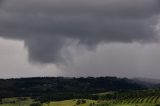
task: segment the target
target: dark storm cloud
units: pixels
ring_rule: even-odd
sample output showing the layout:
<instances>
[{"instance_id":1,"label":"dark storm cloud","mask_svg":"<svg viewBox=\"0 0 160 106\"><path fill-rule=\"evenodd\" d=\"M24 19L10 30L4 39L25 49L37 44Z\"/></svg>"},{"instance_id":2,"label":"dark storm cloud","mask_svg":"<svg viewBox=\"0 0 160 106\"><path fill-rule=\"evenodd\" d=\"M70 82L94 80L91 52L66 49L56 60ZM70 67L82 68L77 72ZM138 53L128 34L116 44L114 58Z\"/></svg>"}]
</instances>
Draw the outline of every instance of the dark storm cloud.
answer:
<instances>
[{"instance_id":1,"label":"dark storm cloud","mask_svg":"<svg viewBox=\"0 0 160 106\"><path fill-rule=\"evenodd\" d=\"M2 7L0 11L0 36L7 38L14 39L19 39L24 40L26 48L28 48L30 60L33 61L37 61L43 63L55 63L63 60L61 54L61 50L66 46L67 46L69 41L77 41L81 44L85 45L88 47L93 47L100 43L105 42L144 42L155 41L157 38L157 34L155 31L155 25L157 24L158 18L160 11L160 4L159 0L76 0L27 0L5 0Z\"/></svg>"},{"instance_id":2,"label":"dark storm cloud","mask_svg":"<svg viewBox=\"0 0 160 106\"><path fill-rule=\"evenodd\" d=\"M0 0L0 8L3 2L3 0Z\"/></svg>"},{"instance_id":3,"label":"dark storm cloud","mask_svg":"<svg viewBox=\"0 0 160 106\"><path fill-rule=\"evenodd\" d=\"M30 60L32 61L36 61L34 60L41 62L48 63L57 61L56 62L64 61L63 60L60 55L60 49L64 46L64 42L66 42L62 39L64 38L58 37L51 37L45 36L47 37L39 37L28 39L25 40L25 44L28 48L28 50L30 54L29 57L30 55Z\"/></svg>"}]
</instances>

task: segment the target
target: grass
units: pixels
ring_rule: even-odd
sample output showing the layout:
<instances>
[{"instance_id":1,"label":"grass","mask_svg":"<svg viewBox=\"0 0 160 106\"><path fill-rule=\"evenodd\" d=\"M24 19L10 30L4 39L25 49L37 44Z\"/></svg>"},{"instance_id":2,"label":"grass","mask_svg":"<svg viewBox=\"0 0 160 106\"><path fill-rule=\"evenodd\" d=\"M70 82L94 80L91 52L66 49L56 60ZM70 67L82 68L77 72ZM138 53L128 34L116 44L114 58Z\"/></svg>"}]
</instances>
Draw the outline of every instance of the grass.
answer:
<instances>
[{"instance_id":1,"label":"grass","mask_svg":"<svg viewBox=\"0 0 160 106\"><path fill-rule=\"evenodd\" d=\"M61 101L53 101L49 103L49 105L50 106L90 106L90 104L100 104L96 106L155 106L156 104L160 104L160 97L158 96L149 96L151 97L139 98L132 98L124 100L111 100L109 101L105 100L101 101L103 100L93 101L95 100L82 99L86 101L86 103L77 105L76 104L78 100L78 99L67 100ZM34 100L33 100L29 98L24 99L26 100L21 100L21 102L19 98L5 98L7 99L2 99L3 104L0 104L0 106L30 106L30 104L34 103ZM46 104L45 102L42 106L48 106L47 102Z\"/></svg>"},{"instance_id":2,"label":"grass","mask_svg":"<svg viewBox=\"0 0 160 106\"><path fill-rule=\"evenodd\" d=\"M88 106L92 103L98 103L96 101L90 100L86 100L86 103L78 105L76 105L77 100L75 99L73 100L68 100L57 102L50 102L50 106ZM43 106L48 106L48 104L44 104Z\"/></svg>"},{"instance_id":3,"label":"grass","mask_svg":"<svg viewBox=\"0 0 160 106\"><path fill-rule=\"evenodd\" d=\"M30 106L31 103L33 103L33 100L27 97L28 98L24 98L27 100L19 100L19 98L8 98L2 99L3 104L0 104L0 106Z\"/></svg>"},{"instance_id":4,"label":"grass","mask_svg":"<svg viewBox=\"0 0 160 106\"><path fill-rule=\"evenodd\" d=\"M95 103L96 105L97 102L93 100L89 100L85 99L83 100L86 100L86 103L78 105L76 105L76 104L78 100L76 99L72 99L74 100L67 100L63 101L51 102L50 101L49 106L88 106L92 103ZM35 102L31 99L29 97L27 100L19 102L20 101L16 98L5 98L7 99L3 99L3 103L5 104L0 104L0 106L31 106L29 105ZM41 106L47 106L49 105L45 103Z\"/></svg>"},{"instance_id":5,"label":"grass","mask_svg":"<svg viewBox=\"0 0 160 106\"><path fill-rule=\"evenodd\" d=\"M113 94L115 92L102 92L104 93L99 93L93 94L91 95L96 95L103 96L109 94Z\"/></svg>"}]
</instances>

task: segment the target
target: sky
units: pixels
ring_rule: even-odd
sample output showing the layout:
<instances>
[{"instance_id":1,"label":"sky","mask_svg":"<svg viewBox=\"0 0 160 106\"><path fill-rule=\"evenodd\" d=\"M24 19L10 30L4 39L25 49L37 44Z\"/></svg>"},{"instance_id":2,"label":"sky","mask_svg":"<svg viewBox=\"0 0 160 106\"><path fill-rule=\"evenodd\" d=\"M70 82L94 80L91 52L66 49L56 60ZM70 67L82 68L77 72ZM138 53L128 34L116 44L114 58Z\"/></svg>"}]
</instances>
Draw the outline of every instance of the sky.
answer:
<instances>
[{"instance_id":1,"label":"sky","mask_svg":"<svg viewBox=\"0 0 160 106\"><path fill-rule=\"evenodd\" d=\"M160 74L160 0L0 0L0 78L10 78L48 76L82 77L92 76L96 77L101 76L113 76L133 78L134 77L140 77L159 78Z\"/></svg>"}]
</instances>

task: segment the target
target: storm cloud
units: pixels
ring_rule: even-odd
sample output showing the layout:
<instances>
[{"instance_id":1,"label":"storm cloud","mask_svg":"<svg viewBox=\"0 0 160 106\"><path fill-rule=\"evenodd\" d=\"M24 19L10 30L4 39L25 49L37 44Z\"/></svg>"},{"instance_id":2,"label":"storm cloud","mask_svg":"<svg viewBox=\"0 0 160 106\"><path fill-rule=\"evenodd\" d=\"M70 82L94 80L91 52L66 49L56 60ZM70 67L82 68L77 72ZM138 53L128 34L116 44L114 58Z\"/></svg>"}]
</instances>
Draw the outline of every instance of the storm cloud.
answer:
<instances>
[{"instance_id":1,"label":"storm cloud","mask_svg":"<svg viewBox=\"0 0 160 106\"><path fill-rule=\"evenodd\" d=\"M160 0L6 0L2 2L2 0L0 2L1 6L0 11L0 36L4 38L12 39L23 40L27 49L29 53L29 59L31 62L50 63L55 63L64 61L62 50L76 42L76 45L82 45L88 48L92 48L102 43L129 43L138 42L140 43L157 42L159 35L156 29L159 22L160 8Z\"/></svg>"}]
</instances>

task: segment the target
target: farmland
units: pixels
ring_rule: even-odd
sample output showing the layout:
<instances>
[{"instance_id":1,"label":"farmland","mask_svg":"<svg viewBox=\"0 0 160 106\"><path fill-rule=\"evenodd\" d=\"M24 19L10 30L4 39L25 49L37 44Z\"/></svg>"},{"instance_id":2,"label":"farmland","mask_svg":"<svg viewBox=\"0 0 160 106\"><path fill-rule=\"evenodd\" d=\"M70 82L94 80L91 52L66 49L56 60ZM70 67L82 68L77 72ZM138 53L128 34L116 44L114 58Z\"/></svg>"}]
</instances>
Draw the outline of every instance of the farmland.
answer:
<instances>
[{"instance_id":1,"label":"farmland","mask_svg":"<svg viewBox=\"0 0 160 106\"><path fill-rule=\"evenodd\" d=\"M129 95L131 94L130 90L126 92L120 93L108 92L93 94L99 96L97 100L81 99L74 99L59 101L45 101L43 102L35 100L29 97L25 97L5 98L2 99L1 102L0 106L159 106L160 102L160 96L155 95L145 96L145 93L144 96L134 97L134 94L133 95ZM128 95L128 97L123 97L120 95ZM117 98L114 98L115 93L117 96ZM147 90L145 92L149 92L152 90ZM113 97L108 97L109 95L113 95ZM142 93L144 93L144 90L143 92L139 91L137 92ZM135 93L135 91L131 91L133 92L131 93ZM32 105L34 104L40 104L38 105ZM156 91L155 89L154 91ZM105 99L104 97L105 95Z\"/></svg>"},{"instance_id":2,"label":"farmland","mask_svg":"<svg viewBox=\"0 0 160 106\"><path fill-rule=\"evenodd\" d=\"M114 100L109 102L105 101L101 101L98 106L109 106L107 105L116 106L159 106L160 102L160 97L156 96L150 96L152 97L140 98L132 98L124 100L116 100L118 101Z\"/></svg>"},{"instance_id":3,"label":"farmland","mask_svg":"<svg viewBox=\"0 0 160 106\"><path fill-rule=\"evenodd\" d=\"M78 99L69 100L59 101L51 101L48 103L43 103L42 106L49 106L47 105L52 106L93 106L91 105L96 106L155 106L159 104L160 104L160 97L152 96L154 97L138 98L133 98L125 100L117 100L119 101L113 100L108 101L106 100L96 100L98 101L92 100L85 100L85 103L83 103L77 104ZM6 100L6 103L0 104L0 106L29 106L34 103L37 103L33 101L35 100L28 99L24 101L18 102L20 101L18 101L14 98L10 99L8 99L8 104Z\"/></svg>"},{"instance_id":4,"label":"farmland","mask_svg":"<svg viewBox=\"0 0 160 106\"><path fill-rule=\"evenodd\" d=\"M96 106L97 102L98 101L93 100L81 99L74 99L70 100L58 101L51 101L48 103L42 103L41 106L49 106L47 105L52 106L77 106L75 105L80 106L89 106L93 104L95 104ZM0 106L30 106L30 105L35 103L35 104L40 102L35 102L35 101L29 98L27 98L24 100L20 101L19 98L7 98L2 100L3 101L2 105L1 103Z\"/></svg>"}]
</instances>

